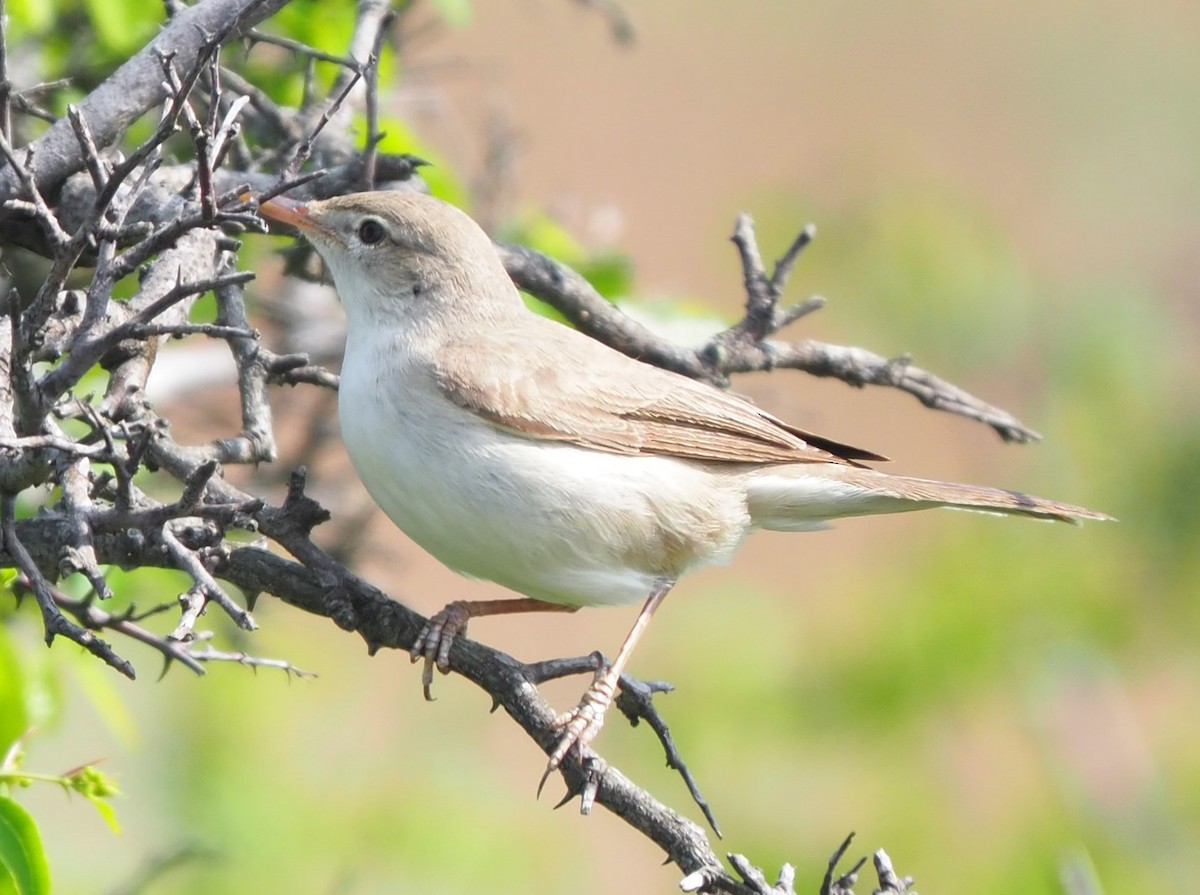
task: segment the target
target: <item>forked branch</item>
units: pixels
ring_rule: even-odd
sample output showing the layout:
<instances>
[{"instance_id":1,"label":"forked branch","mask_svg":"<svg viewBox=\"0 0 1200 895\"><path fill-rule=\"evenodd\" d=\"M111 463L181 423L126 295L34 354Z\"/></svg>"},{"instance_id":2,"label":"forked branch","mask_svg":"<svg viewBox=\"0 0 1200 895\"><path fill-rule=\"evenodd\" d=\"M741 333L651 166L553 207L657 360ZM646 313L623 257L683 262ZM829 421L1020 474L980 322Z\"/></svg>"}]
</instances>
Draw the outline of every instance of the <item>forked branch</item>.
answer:
<instances>
[{"instance_id":1,"label":"forked branch","mask_svg":"<svg viewBox=\"0 0 1200 895\"><path fill-rule=\"evenodd\" d=\"M800 252L816 237L812 224L803 229L769 275L763 266L750 216L739 215L733 237L741 261L746 289L746 310L743 318L696 349L681 345L655 333L622 312L594 289L587 280L561 263L529 248L497 243L497 250L515 284L560 311L575 327L630 356L724 388L733 374L793 368L819 377L835 378L852 386L886 386L910 394L927 407L959 415L988 425L1006 442L1023 443L1042 437L1010 414L918 366L907 357L888 359L862 348L833 345L813 340L778 341L773 338L781 329L824 306L826 300L816 295L788 308L780 307L783 292Z\"/></svg>"}]
</instances>

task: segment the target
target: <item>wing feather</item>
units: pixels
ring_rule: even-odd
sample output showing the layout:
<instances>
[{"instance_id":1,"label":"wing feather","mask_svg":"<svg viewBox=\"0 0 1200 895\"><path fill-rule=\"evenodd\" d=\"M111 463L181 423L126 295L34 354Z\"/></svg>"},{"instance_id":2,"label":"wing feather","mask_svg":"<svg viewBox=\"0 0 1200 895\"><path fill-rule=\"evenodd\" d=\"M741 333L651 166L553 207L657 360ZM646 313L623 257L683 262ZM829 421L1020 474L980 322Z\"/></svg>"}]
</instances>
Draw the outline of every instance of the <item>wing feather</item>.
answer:
<instances>
[{"instance_id":1,"label":"wing feather","mask_svg":"<svg viewBox=\"0 0 1200 895\"><path fill-rule=\"evenodd\" d=\"M671 372L644 364L555 323L538 318L531 332L526 318L520 331L500 331L449 344L439 352L434 375L439 388L449 400L496 425L532 438L559 441L613 453L670 455L703 461L738 463L783 463L814 462L859 465L856 460L883 460L881 456L795 429L741 398ZM611 383L621 381L619 391Z\"/></svg>"}]
</instances>

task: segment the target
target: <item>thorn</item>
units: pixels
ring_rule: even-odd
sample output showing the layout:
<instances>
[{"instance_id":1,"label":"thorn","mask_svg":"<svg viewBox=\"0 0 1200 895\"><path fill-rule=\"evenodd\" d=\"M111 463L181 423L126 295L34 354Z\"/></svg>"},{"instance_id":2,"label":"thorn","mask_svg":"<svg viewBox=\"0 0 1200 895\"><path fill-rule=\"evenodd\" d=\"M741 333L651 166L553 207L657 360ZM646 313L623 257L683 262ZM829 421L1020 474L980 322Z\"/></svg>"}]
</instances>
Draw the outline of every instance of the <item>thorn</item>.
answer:
<instances>
[{"instance_id":1,"label":"thorn","mask_svg":"<svg viewBox=\"0 0 1200 895\"><path fill-rule=\"evenodd\" d=\"M574 798L574 792L568 791L553 808L554 811L566 805Z\"/></svg>"}]
</instances>

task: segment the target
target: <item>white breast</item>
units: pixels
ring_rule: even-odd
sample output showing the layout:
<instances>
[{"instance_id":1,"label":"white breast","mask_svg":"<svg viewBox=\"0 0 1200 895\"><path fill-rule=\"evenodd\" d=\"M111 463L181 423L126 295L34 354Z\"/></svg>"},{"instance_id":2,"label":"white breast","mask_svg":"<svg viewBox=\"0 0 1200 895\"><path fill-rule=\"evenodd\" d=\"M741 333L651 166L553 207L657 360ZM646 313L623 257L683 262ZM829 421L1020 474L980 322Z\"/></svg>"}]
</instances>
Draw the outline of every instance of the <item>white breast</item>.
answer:
<instances>
[{"instance_id":1,"label":"white breast","mask_svg":"<svg viewBox=\"0 0 1200 895\"><path fill-rule=\"evenodd\" d=\"M628 457L535 440L504 432L442 398L426 368L392 358L372 365L366 358L386 356L354 346L348 351L339 394L339 418L349 456L372 497L401 530L446 565L468 576L491 580L530 597L572 605L633 602L645 598L660 577L675 577L693 566L726 560L750 528L744 493L736 481L720 478L704 467L663 457Z\"/></svg>"}]
</instances>

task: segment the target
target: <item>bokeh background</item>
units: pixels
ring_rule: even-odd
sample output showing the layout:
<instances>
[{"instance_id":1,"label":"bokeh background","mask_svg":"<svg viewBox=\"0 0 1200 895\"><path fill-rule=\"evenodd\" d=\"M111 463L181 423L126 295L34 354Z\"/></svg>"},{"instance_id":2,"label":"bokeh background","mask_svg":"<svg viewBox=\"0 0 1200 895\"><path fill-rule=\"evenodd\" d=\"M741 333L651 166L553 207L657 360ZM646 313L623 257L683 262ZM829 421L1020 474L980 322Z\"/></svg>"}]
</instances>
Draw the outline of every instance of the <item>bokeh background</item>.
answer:
<instances>
[{"instance_id":1,"label":"bokeh background","mask_svg":"<svg viewBox=\"0 0 1200 895\"><path fill-rule=\"evenodd\" d=\"M660 704L734 848L773 874L783 860L797 864L800 891L816 891L829 852L853 829L856 855L883 845L923 892L1023 893L1188 891L1200 876L1200 421L1195 387L1200 316L1200 6L1184 0L988 4L673 0L625 3L638 38L621 46L598 11L560 0L475 3L463 24L418 30L397 67L387 106L463 188L502 170L504 188L479 201L479 215L516 233L546 211L590 251L627 254L633 265L629 302L643 313L696 326L736 319L743 296L730 234L737 211L754 214L764 254L774 258L809 220L820 228L791 281L790 299L825 294L830 306L796 325L794 334L902 355L1007 408L1046 436L1037 446L1005 446L986 427L926 410L904 395L855 389L789 372L740 378L735 387L795 423L892 455L896 471L1022 488L1112 512L1121 523L1070 528L955 512L850 521L822 534L757 534L730 566L693 575L667 601L631 664L633 673L678 684ZM31 616L9 625L10 648L40 669L46 720L27 744L30 768L61 769L96 758L121 784L116 838L84 803L45 787L20 796L41 823L59 892L117 892L156 856L190 853L144 892L671 892L679 876L650 845L603 811L586 819L533 793L545 759L464 680L442 679L429 705L405 656L368 656L357 639L264 598L256 612L263 629L238 646L319 673L312 681L221 665L199 680L178 668L156 683L154 655L135 653L142 679L130 684L65 647L42 650ZM428 612L450 599L499 596L499 589L448 574L371 514L334 441L313 485L345 525L362 526L355 567L396 596ZM475 623L473 635L528 660L616 648L636 610ZM607 758L670 805L697 816L650 735L612 718L597 746ZM328 398L280 390L276 406L331 435L335 421ZM232 394L227 406L178 410L179 426L237 419ZM264 241L260 295L282 287ZM580 680L549 690L564 709L579 696ZM181 582L162 577L140 585L169 600Z\"/></svg>"}]
</instances>

